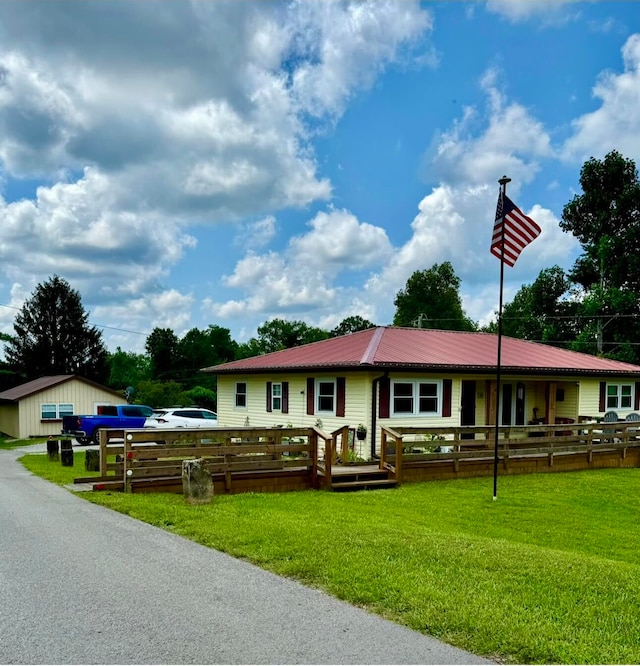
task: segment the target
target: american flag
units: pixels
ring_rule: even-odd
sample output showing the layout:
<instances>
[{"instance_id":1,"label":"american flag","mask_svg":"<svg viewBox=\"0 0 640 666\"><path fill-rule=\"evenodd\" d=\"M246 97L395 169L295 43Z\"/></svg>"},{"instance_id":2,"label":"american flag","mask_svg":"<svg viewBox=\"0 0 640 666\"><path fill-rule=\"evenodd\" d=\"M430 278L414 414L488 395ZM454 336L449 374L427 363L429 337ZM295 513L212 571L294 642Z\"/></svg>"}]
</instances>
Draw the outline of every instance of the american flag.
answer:
<instances>
[{"instance_id":1,"label":"american flag","mask_svg":"<svg viewBox=\"0 0 640 666\"><path fill-rule=\"evenodd\" d=\"M490 252L503 261L506 265L513 267L522 250L541 233L541 229L535 221L526 215L501 191L499 195ZM503 225L504 227L504 256L502 252Z\"/></svg>"}]
</instances>

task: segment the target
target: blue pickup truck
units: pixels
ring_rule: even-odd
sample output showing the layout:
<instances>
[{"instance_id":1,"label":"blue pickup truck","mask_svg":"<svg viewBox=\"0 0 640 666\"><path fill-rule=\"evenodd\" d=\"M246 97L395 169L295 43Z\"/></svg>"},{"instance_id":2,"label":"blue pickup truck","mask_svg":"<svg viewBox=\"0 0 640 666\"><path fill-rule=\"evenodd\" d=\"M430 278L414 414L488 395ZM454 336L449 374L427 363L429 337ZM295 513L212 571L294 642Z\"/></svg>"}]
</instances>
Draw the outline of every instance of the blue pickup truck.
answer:
<instances>
[{"instance_id":1,"label":"blue pickup truck","mask_svg":"<svg viewBox=\"0 0 640 666\"><path fill-rule=\"evenodd\" d=\"M149 406L125 404L127 405L104 405L98 406L96 415L72 415L63 417L62 428L62 435L75 437L80 445L85 445L99 442L99 430L112 428L119 429L128 429L143 428L146 418L152 414L153 409Z\"/></svg>"}]
</instances>

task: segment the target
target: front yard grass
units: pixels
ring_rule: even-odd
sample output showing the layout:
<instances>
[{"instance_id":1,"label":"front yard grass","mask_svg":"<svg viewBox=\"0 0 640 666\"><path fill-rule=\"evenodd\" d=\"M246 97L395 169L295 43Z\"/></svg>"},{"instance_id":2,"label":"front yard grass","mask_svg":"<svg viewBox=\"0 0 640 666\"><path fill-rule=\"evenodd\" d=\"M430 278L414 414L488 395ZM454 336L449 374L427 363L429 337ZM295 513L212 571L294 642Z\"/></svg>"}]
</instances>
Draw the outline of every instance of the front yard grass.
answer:
<instances>
[{"instance_id":1,"label":"front yard grass","mask_svg":"<svg viewBox=\"0 0 640 666\"><path fill-rule=\"evenodd\" d=\"M508 663L640 663L640 498L640 468L500 477L498 501L492 501L492 482L490 478L408 484L397 489L353 493L309 492L216 496L211 505L190 506L178 495L163 494L83 493L87 499L315 587L351 603L475 653ZM27 468L58 483L70 483L75 476L86 476L83 453L76 452L76 468L64 468L41 455L26 455L21 459ZM62 480L59 470L65 470L67 480Z\"/></svg>"}]
</instances>

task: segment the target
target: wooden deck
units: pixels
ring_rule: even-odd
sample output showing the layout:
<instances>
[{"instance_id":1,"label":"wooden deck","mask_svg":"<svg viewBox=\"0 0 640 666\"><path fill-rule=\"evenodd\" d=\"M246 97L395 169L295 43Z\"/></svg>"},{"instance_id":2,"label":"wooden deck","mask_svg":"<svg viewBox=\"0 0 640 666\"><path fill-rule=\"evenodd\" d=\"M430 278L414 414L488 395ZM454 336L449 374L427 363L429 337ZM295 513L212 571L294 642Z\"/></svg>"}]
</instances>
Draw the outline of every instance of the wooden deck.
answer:
<instances>
[{"instance_id":1,"label":"wooden deck","mask_svg":"<svg viewBox=\"0 0 640 666\"><path fill-rule=\"evenodd\" d=\"M182 492L182 464L184 460L201 458L212 477L215 495L249 492L278 492L313 489L340 491L392 488L401 483L493 475L495 431L492 427L478 427L381 429L379 460L360 464L338 464L345 457L345 429L328 434L316 428L247 428L200 430L105 430L100 433L100 477L76 478L76 483L93 483L93 489L132 492ZM553 425L500 428L498 444L499 474L511 474L568 471L609 467L640 467L640 431L637 423L618 423L613 425L591 424Z\"/></svg>"}]
</instances>

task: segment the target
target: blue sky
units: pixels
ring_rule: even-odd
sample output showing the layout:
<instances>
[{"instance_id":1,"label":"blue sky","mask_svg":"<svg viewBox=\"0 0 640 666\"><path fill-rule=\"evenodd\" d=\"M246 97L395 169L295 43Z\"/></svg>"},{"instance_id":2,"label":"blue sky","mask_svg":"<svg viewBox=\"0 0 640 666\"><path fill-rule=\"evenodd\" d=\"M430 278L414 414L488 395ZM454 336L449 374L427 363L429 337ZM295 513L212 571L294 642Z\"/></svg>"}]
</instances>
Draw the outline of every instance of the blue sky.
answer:
<instances>
[{"instance_id":1,"label":"blue sky","mask_svg":"<svg viewBox=\"0 0 640 666\"><path fill-rule=\"evenodd\" d=\"M450 260L462 283L461 292L466 313L481 324L489 322L498 304L499 262L488 252L500 176L509 175L508 195L544 229L505 276L505 300L551 265L570 268L580 250L576 241L558 228L563 207L579 190L579 171L585 160L616 150L640 163L640 7L637 3L504 0L481 2L193 2L4 1L0 7L0 330L10 333L16 312L38 283L57 273L79 291L92 323L102 326L107 348L143 351L146 337L155 326L172 328L180 337L192 327L224 326L239 343L255 335L257 326L274 317L297 319L329 330L349 315L360 315L382 325L392 323L395 296L413 272Z\"/></svg>"}]
</instances>

